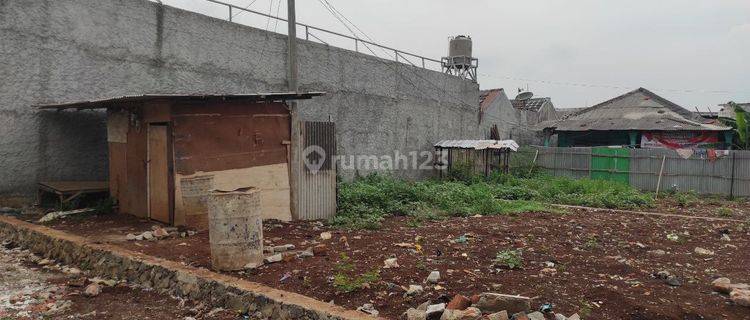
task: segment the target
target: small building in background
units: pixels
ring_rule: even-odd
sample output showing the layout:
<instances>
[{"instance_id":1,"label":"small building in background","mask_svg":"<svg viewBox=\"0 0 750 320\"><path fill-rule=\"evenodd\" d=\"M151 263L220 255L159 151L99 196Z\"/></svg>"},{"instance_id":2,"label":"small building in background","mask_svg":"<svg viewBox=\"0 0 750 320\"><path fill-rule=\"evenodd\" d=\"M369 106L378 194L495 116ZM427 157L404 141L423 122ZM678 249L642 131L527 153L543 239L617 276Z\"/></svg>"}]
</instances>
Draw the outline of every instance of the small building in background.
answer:
<instances>
[{"instance_id":1,"label":"small building in background","mask_svg":"<svg viewBox=\"0 0 750 320\"><path fill-rule=\"evenodd\" d=\"M546 140L550 141L553 136L557 134L557 146L564 147L623 146L634 148L655 148L688 149L704 148L727 149L731 148L733 136L732 128L723 125L716 119L705 118L643 88L633 91L596 105L570 114L563 119L543 124Z\"/></svg>"},{"instance_id":2,"label":"small building in background","mask_svg":"<svg viewBox=\"0 0 750 320\"><path fill-rule=\"evenodd\" d=\"M720 118L732 120L736 120L736 111L729 102L725 104L721 104L718 112L717 113L717 117ZM750 112L750 103L736 103L733 105L739 108L746 113Z\"/></svg>"},{"instance_id":3,"label":"small building in background","mask_svg":"<svg viewBox=\"0 0 750 320\"><path fill-rule=\"evenodd\" d=\"M291 118L287 101L312 98L324 93L269 93L263 94L205 95L143 95L73 103L41 106L42 109L107 109L107 137L109 153L109 189L111 197L117 200L118 211L170 224L204 227L207 221L206 197L211 190L234 190L240 188L254 187L260 189L262 215L264 219L292 220L292 214L290 197L291 149L305 147L291 145ZM328 202L328 214L335 214L335 171L317 183L307 193L317 190L325 191L325 195L316 197L316 203ZM335 142L320 146L329 155L328 166L323 163L315 169L322 171L336 169L329 162L335 151ZM308 126L302 125L302 144L307 145ZM307 171L302 168L301 184L305 185ZM334 130L328 130L326 137L333 142ZM303 198L316 196L301 192Z\"/></svg>"},{"instance_id":4,"label":"small building in background","mask_svg":"<svg viewBox=\"0 0 750 320\"><path fill-rule=\"evenodd\" d=\"M511 101L513 107L524 112L527 118L528 124L534 125L545 121L556 120L558 119L558 114L550 97L537 98L519 99L519 98L523 93Z\"/></svg>"},{"instance_id":5,"label":"small building in background","mask_svg":"<svg viewBox=\"0 0 750 320\"><path fill-rule=\"evenodd\" d=\"M480 96L480 124L485 131L487 139L511 139L522 145L540 145L544 142L542 133L534 127L537 123L557 119L557 114L550 98L532 98L527 100L509 99L503 88L482 90ZM497 126L497 136L490 135L488 128Z\"/></svg>"},{"instance_id":6,"label":"small building in background","mask_svg":"<svg viewBox=\"0 0 750 320\"><path fill-rule=\"evenodd\" d=\"M510 153L518 151L519 146L514 140L443 140L435 143L435 167L438 171L438 176L442 178L447 175L451 175L456 173L470 175L475 174L482 175L486 177L495 172L509 173L509 169Z\"/></svg>"}]
</instances>

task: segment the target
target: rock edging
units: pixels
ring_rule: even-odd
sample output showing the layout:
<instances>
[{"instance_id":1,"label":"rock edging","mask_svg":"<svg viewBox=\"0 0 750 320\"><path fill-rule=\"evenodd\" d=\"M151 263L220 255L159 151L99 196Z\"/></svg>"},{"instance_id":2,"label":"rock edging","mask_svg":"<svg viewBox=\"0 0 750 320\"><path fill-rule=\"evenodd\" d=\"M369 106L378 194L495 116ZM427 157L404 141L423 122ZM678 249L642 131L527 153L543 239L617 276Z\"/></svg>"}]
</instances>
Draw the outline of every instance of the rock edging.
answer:
<instances>
[{"instance_id":1,"label":"rock edging","mask_svg":"<svg viewBox=\"0 0 750 320\"><path fill-rule=\"evenodd\" d=\"M84 238L46 227L29 223L8 216L0 216L0 239L9 240L42 256L68 264L77 265L98 276L126 280L133 283L152 288L161 292L203 301L211 306L246 311L251 314L259 312L264 318L283 319L375 319L367 315L323 302L298 294L276 289L230 276L216 273L206 269L201 269L185 266L177 262L165 260L124 249L113 245L92 242Z\"/></svg>"}]
</instances>

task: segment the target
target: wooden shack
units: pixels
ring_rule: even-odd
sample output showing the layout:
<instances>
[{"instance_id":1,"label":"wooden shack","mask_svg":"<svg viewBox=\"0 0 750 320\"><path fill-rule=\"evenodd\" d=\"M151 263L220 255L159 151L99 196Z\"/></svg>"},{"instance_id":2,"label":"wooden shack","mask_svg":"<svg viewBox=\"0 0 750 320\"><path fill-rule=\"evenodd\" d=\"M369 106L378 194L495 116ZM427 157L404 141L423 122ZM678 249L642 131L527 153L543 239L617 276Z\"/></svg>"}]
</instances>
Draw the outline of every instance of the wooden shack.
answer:
<instances>
[{"instance_id":1,"label":"wooden shack","mask_svg":"<svg viewBox=\"0 0 750 320\"><path fill-rule=\"evenodd\" d=\"M247 187L261 188L261 204L264 219L291 220L290 197L290 178L291 118L287 101L312 98L323 93L272 93L268 94L207 95L145 95L63 104L40 106L44 109L106 109L109 158L109 186L111 196L117 200L119 212L175 225L205 226L207 221L205 199L208 192L215 189L230 190Z\"/></svg>"}]
</instances>

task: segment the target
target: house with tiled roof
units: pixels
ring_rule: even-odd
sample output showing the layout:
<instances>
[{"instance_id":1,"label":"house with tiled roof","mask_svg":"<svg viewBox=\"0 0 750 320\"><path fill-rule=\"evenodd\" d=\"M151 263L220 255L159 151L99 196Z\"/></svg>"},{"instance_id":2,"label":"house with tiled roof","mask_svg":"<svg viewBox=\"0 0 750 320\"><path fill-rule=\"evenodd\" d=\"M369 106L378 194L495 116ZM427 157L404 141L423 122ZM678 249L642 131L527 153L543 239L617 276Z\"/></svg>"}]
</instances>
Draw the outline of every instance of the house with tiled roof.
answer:
<instances>
[{"instance_id":1,"label":"house with tiled roof","mask_svg":"<svg viewBox=\"0 0 750 320\"><path fill-rule=\"evenodd\" d=\"M480 94L480 125L485 128L497 127L497 137L485 137L496 139L513 139L521 145L537 145L542 143L543 139L540 131L536 130L533 126L549 117L553 117L549 119L556 119L556 114L550 101L539 105L533 104L516 107L513 102L514 100L509 99L504 89L499 88L495 89L482 90ZM551 106L552 112L548 111Z\"/></svg>"},{"instance_id":2,"label":"house with tiled roof","mask_svg":"<svg viewBox=\"0 0 750 320\"><path fill-rule=\"evenodd\" d=\"M526 115L530 124L536 124L545 121L556 120L558 115L550 97L544 97L542 98L531 98L522 100L518 99L511 100L511 104L515 109L523 111Z\"/></svg>"}]
</instances>

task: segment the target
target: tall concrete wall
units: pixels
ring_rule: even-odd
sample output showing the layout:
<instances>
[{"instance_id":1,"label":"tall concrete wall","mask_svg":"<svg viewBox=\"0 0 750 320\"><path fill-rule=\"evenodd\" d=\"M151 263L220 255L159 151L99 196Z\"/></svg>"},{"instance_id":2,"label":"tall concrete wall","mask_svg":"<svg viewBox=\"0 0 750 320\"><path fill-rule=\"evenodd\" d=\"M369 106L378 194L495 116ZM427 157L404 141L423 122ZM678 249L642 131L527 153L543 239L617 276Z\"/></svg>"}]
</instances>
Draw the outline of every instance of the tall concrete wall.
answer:
<instances>
[{"instance_id":1,"label":"tall concrete wall","mask_svg":"<svg viewBox=\"0 0 750 320\"><path fill-rule=\"evenodd\" d=\"M286 91L286 36L268 32L141 0L0 0L0 112L0 194L29 193L36 181L51 179L106 179L106 132L101 112L40 112L30 107L35 104L78 101L145 93L234 93ZM350 155L379 155L430 149L430 145L440 139L474 138L482 136L476 124L479 91L475 84L438 73L320 44L306 42L299 45L301 90L329 92L327 96L302 103L301 118L313 121L333 120L337 124L339 153ZM425 173L412 170L400 174L417 177ZM355 171L349 170L343 174L350 177Z\"/></svg>"}]
</instances>

